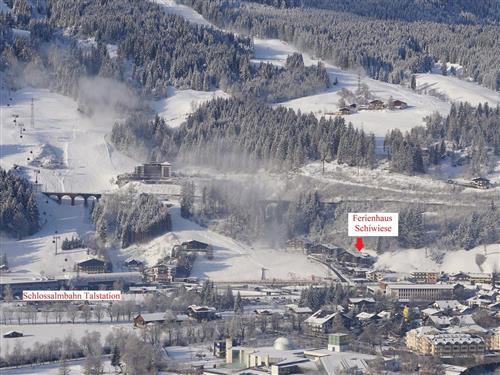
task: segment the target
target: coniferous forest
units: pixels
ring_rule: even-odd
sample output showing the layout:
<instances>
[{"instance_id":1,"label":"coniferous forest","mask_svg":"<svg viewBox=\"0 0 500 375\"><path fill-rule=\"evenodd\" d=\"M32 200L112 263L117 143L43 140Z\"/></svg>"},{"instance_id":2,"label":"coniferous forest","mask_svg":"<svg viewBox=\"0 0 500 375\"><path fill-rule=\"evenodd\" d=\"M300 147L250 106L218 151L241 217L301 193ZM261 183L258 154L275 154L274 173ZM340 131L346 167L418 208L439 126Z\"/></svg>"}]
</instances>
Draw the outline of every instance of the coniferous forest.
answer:
<instances>
[{"instance_id":1,"label":"coniferous forest","mask_svg":"<svg viewBox=\"0 0 500 375\"><path fill-rule=\"evenodd\" d=\"M92 220L96 226L96 233L99 239L103 241L118 241L121 247L125 248L135 243L148 240L171 230L171 221L169 212L167 207L161 203L153 195L140 195L137 197L132 194L123 194L109 195L102 203L95 206L92 212Z\"/></svg>"},{"instance_id":2,"label":"coniferous forest","mask_svg":"<svg viewBox=\"0 0 500 375\"><path fill-rule=\"evenodd\" d=\"M0 168L0 231L19 238L35 233L39 227L39 214L35 194L31 184L26 180L10 172L8 172Z\"/></svg>"},{"instance_id":3,"label":"coniferous forest","mask_svg":"<svg viewBox=\"0 0 500 375\"><path fill-rule=\"evenodd\" d=\"M428 72L436 61L457 63L464 67L464 74L485 86L495 90L500 89L500 64L499 17L498 4L493 1L477 2L464 1L447 3L444 7L430 1L403 2L387 0L378 2L371 1L275 0L244 1L224 0L182 0L186 4L193 7L211 21L223 28L249 33L261 37L282 39L339 67L354 69L361 66L370 77L392 83L399 83L410 78L411 73ZM422 12L428 16L421 17ZM482 17L485 13L490 17Z\"/></svg>"}]
</instances>

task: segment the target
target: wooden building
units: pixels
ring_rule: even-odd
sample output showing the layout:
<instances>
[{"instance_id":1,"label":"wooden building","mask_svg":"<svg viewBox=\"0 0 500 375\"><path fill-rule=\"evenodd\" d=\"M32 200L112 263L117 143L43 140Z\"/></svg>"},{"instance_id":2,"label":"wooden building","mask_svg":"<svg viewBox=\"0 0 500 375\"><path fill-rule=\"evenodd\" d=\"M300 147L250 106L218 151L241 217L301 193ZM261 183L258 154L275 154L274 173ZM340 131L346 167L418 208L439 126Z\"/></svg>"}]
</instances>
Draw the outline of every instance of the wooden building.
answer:
<instances>
[{"instance_id":1,"label":"wooden building","mask_svg":"<svg viewBox=\"0 0 500 375\"><path fill-rule=\"evenodd\" d=\"M76 264L75 268L77 272L82 272L91 274L104 273L109 272L110 268L108 263L104 261L99 259L93 258L94 259L89 259L85 261L80 262Z\"/></svg>"},{"instance_id":2,"label":"wooden building","mask_svg":"<svg viewBox=\"0 0 500 375\"><path fill-rule=\"evenodd\" d=\"M193 305L189 305L187 311L187 315L192 318L196 319L198 321L208 321L212 320L217 319L216 310L214 307L203 306Z\"/></svg>"},{"instance_id":3,"label":"wooden building","mask_svg":"<svg viewBox=\"0 0 500 375\"><path fill-rule=\"evenodd\" d=\"M489 189L491 186L491 182L489 179L481 177L480 177L472 180L471 184L473 188L474 187L480 189Z\"/></svg>"}]
</instances>

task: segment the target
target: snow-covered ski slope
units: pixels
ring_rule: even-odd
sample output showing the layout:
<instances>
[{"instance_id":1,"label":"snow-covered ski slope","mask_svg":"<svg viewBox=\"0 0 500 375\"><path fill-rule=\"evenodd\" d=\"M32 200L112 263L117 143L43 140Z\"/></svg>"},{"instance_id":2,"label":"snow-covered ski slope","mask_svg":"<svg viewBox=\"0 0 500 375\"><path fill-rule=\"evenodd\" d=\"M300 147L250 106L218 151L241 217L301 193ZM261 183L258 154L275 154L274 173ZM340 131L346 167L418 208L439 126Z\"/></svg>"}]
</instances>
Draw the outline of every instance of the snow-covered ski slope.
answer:
<instances>
[{"instance_id":1,"label":"snow-covered ski slope","mask_svg":"<svg viewBox=\"0 0 500 375\"><path fill-rule=\"evenodd\" d=\"M19 166L18 170L31 180L35 179L35 170L39 170L38 180L43 191L68 192L109 192L116 188L112 181L117 174L132 170L137 161L131 159L114 150L106 139L118 117L112 114L88 117L77 110L77 104L73 99L46 90L27 88L11 92L3 91L1 108L0 145L0 167L8 169L15 165ZM327 271L322 265L308 261L304 255L297 253L283 254L281 249L253 248L197 225L180 217L175 206L172 211L174 231L145 244L118 251L113 260L117 267L126 257L135 256L153 263L166 254L174 244L193 239L208 242L216 247L215 260L208 260L201 256L196 261L192 276L209 277L219 281L242 280L260 280L263 267L267 268L265 277L283 279L310 279L312 275L322 277L327 275ZM61 239L76 236L83 238L93 229L81 200L73 208L66 199L61 206L40 194L39 199L42 227L41 231L20 241L1 237L1 252L7 254L11 269L8 278L12 280L45 277L58 277L71 274L74 264L88 258L86 249L61 252L60 244ZM61 168L53 169L31 166L27 159L35 157L41 149L50 151L54 157L62 163ZM178 107L183 105L186 110L191 96L186 92L176 91L169 99L181 95L182 99L174 107L167 106L164 113L165 117L186 116ZM34 98L35 128L30 128L31 97ZM23 123L25 130L21 139L19 129L13 122L14 115L19 115L16 123ZM59 238L59 251L55 256L53 238L56 234ZM193 94L194 100L202 98Z\"/></svg>"},{"instance_id":2,"label":"snow-covered ski slope","mask_svg":"<svg viewBox=\"0 0 500 375\"><path fill-rule=\"evenodd\" d=\"M220 89L212 92L207 91L185 90L179 90L169 86L167 93L167 98L160 99L152 102L151 105L154 110L160 117L164 118L167 123L170 127L178 127L184 122L191 113L195 111L198 106L210 100L220 97L226 98L230 96Z\"/></svg>"},{"instance_id":3,"label":"snow-covered ski slope","mask_svg":"<svg viewBox=\"0 0 500 375\"><path fill-rule=\"evenodd\" d=\"M185 241L196 240L211 244L214 248L214 259L208 259L203 255L199 255L196 260L190 276L202 278L209 278L216 281L256 281L261 280L262 268L265 268L265 279L273 279L292 280L296 279L307 280L328 276L328 270L322 265L307 259L300 251L292 251L286 252L282 247L278 249L256 246L252 247L202 227L191 221L181 218L179 207L173 207L171 211L173 227L173 231L157 238L146 244L134 245L122 251L120 260L117 264L129 257L138 258L152 265L160 259L169 254L172 247Z\"/></svg>"},{"instance_id":4,"label":"snow-covered ski slope","mask_svg":"<svg viewBox=\"0 0 500 375\"><path fill-rule=\"evenodd\" d=\"M24 88L9 94L5 89L2 93L0 135L0 166L8 170L15 164L26 167L25 172L34 181L34 169L39 170L38 181L44 191L69 192L102 192L115 188L112 179L118 174L132 169L135 164L133 160L115 151L105 137L110 132L115 121L119 119L118 114L102 113L89 117L78 111L77 103L71 98L43 89ZM34 159L43 145L48 145L61 166L55 169L39 168L29 165L28 158ZM14 115L18 115L17 124L23 123L24 130L21 139L19 127L14 122ZM34 129L30 123L32 98L34 105Z\"/></svg>"},{"instance_id":5,"label":"snow-covered ski slope","mask_svg":"<svg viewBox=\"0 0 500 375\"><path fill-rule=\"evenodd\" d=\"M11 282L44 277L56 277L71 276L75 263L88 259L87 249L61 250L61 243L64 238L78 237L83 238L93 229L88 216L88 211L81 204L71 207L67 201L61 205L40 195L38 202L42 227L40 231L33 235L20 240L10 238L0 237L0 253L6 253L9 262L10 272L2 274L2 282ZM54 236L59 236L57 256L55 251Z\"/></svg>"}]
</instances>

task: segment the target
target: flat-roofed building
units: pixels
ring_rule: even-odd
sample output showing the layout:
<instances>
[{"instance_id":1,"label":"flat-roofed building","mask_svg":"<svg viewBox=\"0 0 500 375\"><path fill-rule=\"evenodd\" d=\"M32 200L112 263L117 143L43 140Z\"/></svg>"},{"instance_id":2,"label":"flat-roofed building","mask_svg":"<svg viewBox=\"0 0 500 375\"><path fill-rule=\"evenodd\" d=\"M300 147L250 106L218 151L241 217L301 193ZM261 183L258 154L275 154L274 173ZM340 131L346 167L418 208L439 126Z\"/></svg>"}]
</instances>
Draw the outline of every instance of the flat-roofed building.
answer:
<instances>
[{"instance_id":1,"label":"flat-roofed building","mask_svg":"<svg viewBox=\"0 0 500 375\"><path fill-rule=\"evenodd\" d=\"M452 299L455 286L451 284L401 284L385 284L386 295L390 296L398 300L423 301L430 301Z\"/></svg>"}]
</instances>

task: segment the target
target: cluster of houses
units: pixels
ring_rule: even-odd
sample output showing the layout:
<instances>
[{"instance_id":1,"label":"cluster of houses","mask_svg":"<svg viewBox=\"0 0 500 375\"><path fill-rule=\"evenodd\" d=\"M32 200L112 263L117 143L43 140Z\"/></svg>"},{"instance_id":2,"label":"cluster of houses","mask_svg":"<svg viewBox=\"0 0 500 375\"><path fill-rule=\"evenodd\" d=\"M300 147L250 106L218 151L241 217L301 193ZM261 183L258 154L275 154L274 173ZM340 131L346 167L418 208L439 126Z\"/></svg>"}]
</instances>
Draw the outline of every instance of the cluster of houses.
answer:
<instances>
[{"instance_id":1,"label":"cluster of houses","mask_svg":"<svg viewBox=\"0 0 500 375\"><path fill-rule=\"evenodd\" d=\"M195 258L194 254L198 253L202 253L206 255L208 259L213 259L213 247L209 244L194 240L190 240L182 243L173 247L169 256L161 260L151 267L147 267L143 262L137 259L133 258L128 259L123 263L128 272L140 272L144 277L145 281L152 283L168 283L173 282L176 277L188 277L192 267ZM110 273L112 269L111 264L107 261L96 258L92 258L75 264L75 270L79 275L84 274L93 274Z\"/></svg>"},{"instance_id":2,"label":"cluster of houses","mask_svg":"<svg viewBox=\"0 0 500 375\"><path fill-rule=\"evenodd\" d=\"M139 314L133 318L133 323L134 327L143 328L147 327L149 325L159 325L167 323L181 323L189 320L193 320L199 322L203 322L220 319L220 315L218 315L215 308L206 306L190 305L187 309L185 314L169 315L165 313L147 313Z\"/></svg>"},{"instance_id":3,"label":"cluster of houses","mask_svg":"<svg viewBox=\"0 0 500 375\"><path fill-rule=\"evenodd\" d=\"M308 256L312 256L316 258L321 259L327 262L333 262L352 267L368 267L374 263L374 258L365 253L329 244L319 243L314 242L305 238L298 238L287 241L287 250L295 250L301 251Z\"/></svg>"},{"instance_id":4,"label":"cluster of houses","mask_svg":"<svg viewBox=\"0 0 500 375\"><path fill-rule=\"evenodd\" d=\"M359 111L366 110L379 110L388 108L391 109L405 109L409 106L407 103L401 100L397 99L393 100L389 100L387 103L378 99L369 101L367 105L358 105L354 103L340 108L338 110L335 114L338 115L347 115L355 113Z\"/></svg>"}]
</instances>

